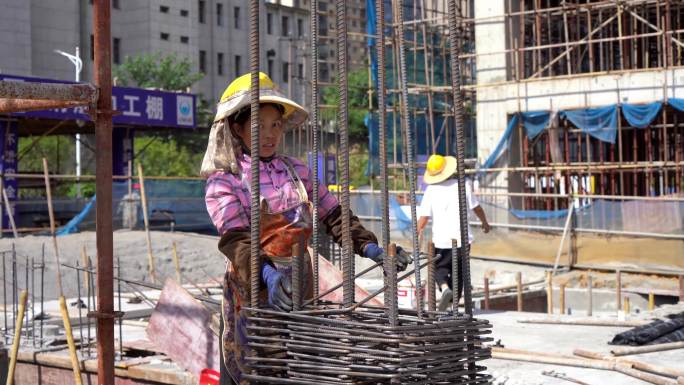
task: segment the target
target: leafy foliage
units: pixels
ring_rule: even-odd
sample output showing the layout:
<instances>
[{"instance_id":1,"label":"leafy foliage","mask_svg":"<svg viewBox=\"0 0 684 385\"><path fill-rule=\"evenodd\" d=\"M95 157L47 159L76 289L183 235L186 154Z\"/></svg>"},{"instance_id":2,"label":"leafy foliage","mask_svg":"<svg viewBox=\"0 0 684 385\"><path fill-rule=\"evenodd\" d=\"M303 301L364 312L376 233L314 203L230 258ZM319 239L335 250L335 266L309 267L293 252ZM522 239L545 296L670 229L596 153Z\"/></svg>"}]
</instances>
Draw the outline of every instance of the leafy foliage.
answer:
<instances>
[{"instance_id":1,"label":"leafy foliage","mask_svg":"<svg viewBox=\"0 0 684 385\"><path fill-rule=\"evenodd\" d=\"M142 164L145 175L162 176L198 176L204 151L192 151L191 146L187 146L174 138L163 138L151 136L144 136L134 138L134 148L140 152L136 160Z\"/></svg>"},{"instance_id":2,"label":"leafy foliage","mask_svg":"<svg viewBox=\"0 0 684 385\"><path fill-rule=\"evenodd\" d=\"M188 57L180 58L174 54L164 56L160 53L144 54L137 56L127 56L122 64L113 68L113 75L116 80L117 85L124 86L133 86L143 88L153 88L171 91L185 91L195 83L204 77L204 73L192 73L192 63Z\"/></svg>"},{"instance_id":3,"label":"leafy foliage","mask_svg":"<svg viewBox=\"0 0 684 385\"><path fill-rule=\"evenodd\" d=\"M368 72L364 69L353 71L348 74L348 123L350 139L352 142L367 143L368 137L368 132L364 122L365 117L368 111L369 104L368 93L369 85ZM333 121L337 120L337 107L340 103L339 91L337 87L326 87L323 91L323 104L336 107L323 109L321 114L324 120ZM376 106L377 102L374 96L373 105Z\"/></svg>"}]
</instances>

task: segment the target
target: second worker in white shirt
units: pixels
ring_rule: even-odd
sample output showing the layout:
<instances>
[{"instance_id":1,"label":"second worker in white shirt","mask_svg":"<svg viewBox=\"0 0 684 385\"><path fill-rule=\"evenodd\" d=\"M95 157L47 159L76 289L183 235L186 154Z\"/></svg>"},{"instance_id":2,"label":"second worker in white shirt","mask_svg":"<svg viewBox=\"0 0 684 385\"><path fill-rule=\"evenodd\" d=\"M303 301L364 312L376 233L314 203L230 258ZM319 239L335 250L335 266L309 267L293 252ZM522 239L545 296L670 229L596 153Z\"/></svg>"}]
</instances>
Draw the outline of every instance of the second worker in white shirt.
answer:
<instances>
[{"instance_id":1,"label":"second worker in white shirt","mask_svg":"<svg viewBox=\"0 0 684 385\"><path fill-rule=\"evenodd\" d=\"M428 160L424 180L427 185L419 210L418 233L422 233L430 218L432 218L432 241L435 247L435 280L442 293L439 305L439 310L444 311L452 300L452 239L456 239L459 249L461 245L458 182L455 176L457 161L455 157L438 155L434 154ZM488 233L490 229L486 216L476 197L472 194L472 182L466 178L466 199L469 209L473 211L482 223L483 232ZM459 296L463 289L462 280L458 279L458 290ZM473 236L469 227L468 232L468 241L472 244ZM459 257L459 270L462 271L462 261Z\"/></svg>"}]
</instances>

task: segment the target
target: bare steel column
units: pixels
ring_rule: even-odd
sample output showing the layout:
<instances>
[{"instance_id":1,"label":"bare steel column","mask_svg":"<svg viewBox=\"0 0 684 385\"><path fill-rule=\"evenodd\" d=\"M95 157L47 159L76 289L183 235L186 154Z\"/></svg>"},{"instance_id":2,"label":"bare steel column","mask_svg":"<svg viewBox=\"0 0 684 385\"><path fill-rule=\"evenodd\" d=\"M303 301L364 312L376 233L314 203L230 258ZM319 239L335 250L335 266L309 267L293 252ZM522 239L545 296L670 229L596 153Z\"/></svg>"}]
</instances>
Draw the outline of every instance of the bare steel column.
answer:
<instances>
[{"instance_id":1,"label":"bare steel column","mask_svg":"<svg viewBox=\"0 0 684 385\"><path fill-rule=\"evenodd\" d=\"M95 123L96 131L96 235L97 257L97 339L98 361L98 383L102 385L114 385L114 345L113 262L112 205L112 101L111 55L110 0L95 0L93 10L95 83L99 89L99 97L97 103Z\"/></svg>"}]
</instances>

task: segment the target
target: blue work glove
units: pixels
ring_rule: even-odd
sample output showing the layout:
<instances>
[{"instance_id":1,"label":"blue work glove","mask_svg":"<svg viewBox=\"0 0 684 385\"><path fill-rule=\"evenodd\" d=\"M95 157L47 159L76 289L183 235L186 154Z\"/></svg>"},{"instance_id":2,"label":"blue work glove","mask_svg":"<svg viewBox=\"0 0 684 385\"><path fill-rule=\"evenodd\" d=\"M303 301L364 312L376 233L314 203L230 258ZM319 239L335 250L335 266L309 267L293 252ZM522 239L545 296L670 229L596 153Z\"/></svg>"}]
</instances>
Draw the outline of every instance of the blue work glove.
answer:
<instances>
[{"instance_id":1,"label":"blue work glove","mask_svg":"<svg viewBox=\"0 0 684 385\"><path fill-rule=\"evenodd\" d=\"M384 249L380 247L375 243L368 243L364 248L363 252L363 256L372 260L377 263L382 262L384 258L385 254ZM396 246L397 254L395 258L396 265L399 272L404 271L411 262L412 262L409 254L405 251L400 246Z\"/></svg>"},{"instance_id":2,"label":"blue work glove","mask_svg":"<svg viewBox=\"0 0 684 385\"><path fill-rule=\"evenodd\" d=\"M268 302L270 306L277 310L286 312L292 310L293 304L291 299L292 289L290 280L288 276L283 274L270 264L264 263L261 270L261 276L267 287L268 295Z\"/></svg>"}]
</instances>

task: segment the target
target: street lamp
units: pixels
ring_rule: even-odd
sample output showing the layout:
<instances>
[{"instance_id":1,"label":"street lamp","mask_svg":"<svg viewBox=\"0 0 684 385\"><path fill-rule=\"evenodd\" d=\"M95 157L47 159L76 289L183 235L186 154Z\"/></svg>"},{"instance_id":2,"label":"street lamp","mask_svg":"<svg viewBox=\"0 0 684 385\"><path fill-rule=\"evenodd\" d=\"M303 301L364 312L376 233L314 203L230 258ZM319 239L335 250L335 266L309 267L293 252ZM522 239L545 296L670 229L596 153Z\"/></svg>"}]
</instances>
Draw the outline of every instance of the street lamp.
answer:
<instances>
[{"instance_id":1,"label":"street lamp","mask_svg":"<svg viewBox=\"0 0 684 385\"><path fill-rule=\"evenodd\" d=\"M78 46L76 46L75 51L75 55L59 50L55 49L54 52L63 56L69 59L75 67L75 81L80 83L80 75L83 65L83 63L80 57L80 51ZM77 186L77 197L80 198L81 196L80 175L81 177L81 154L80 133L75 133L75 147Z\"/></svg>"}]
</instances>

